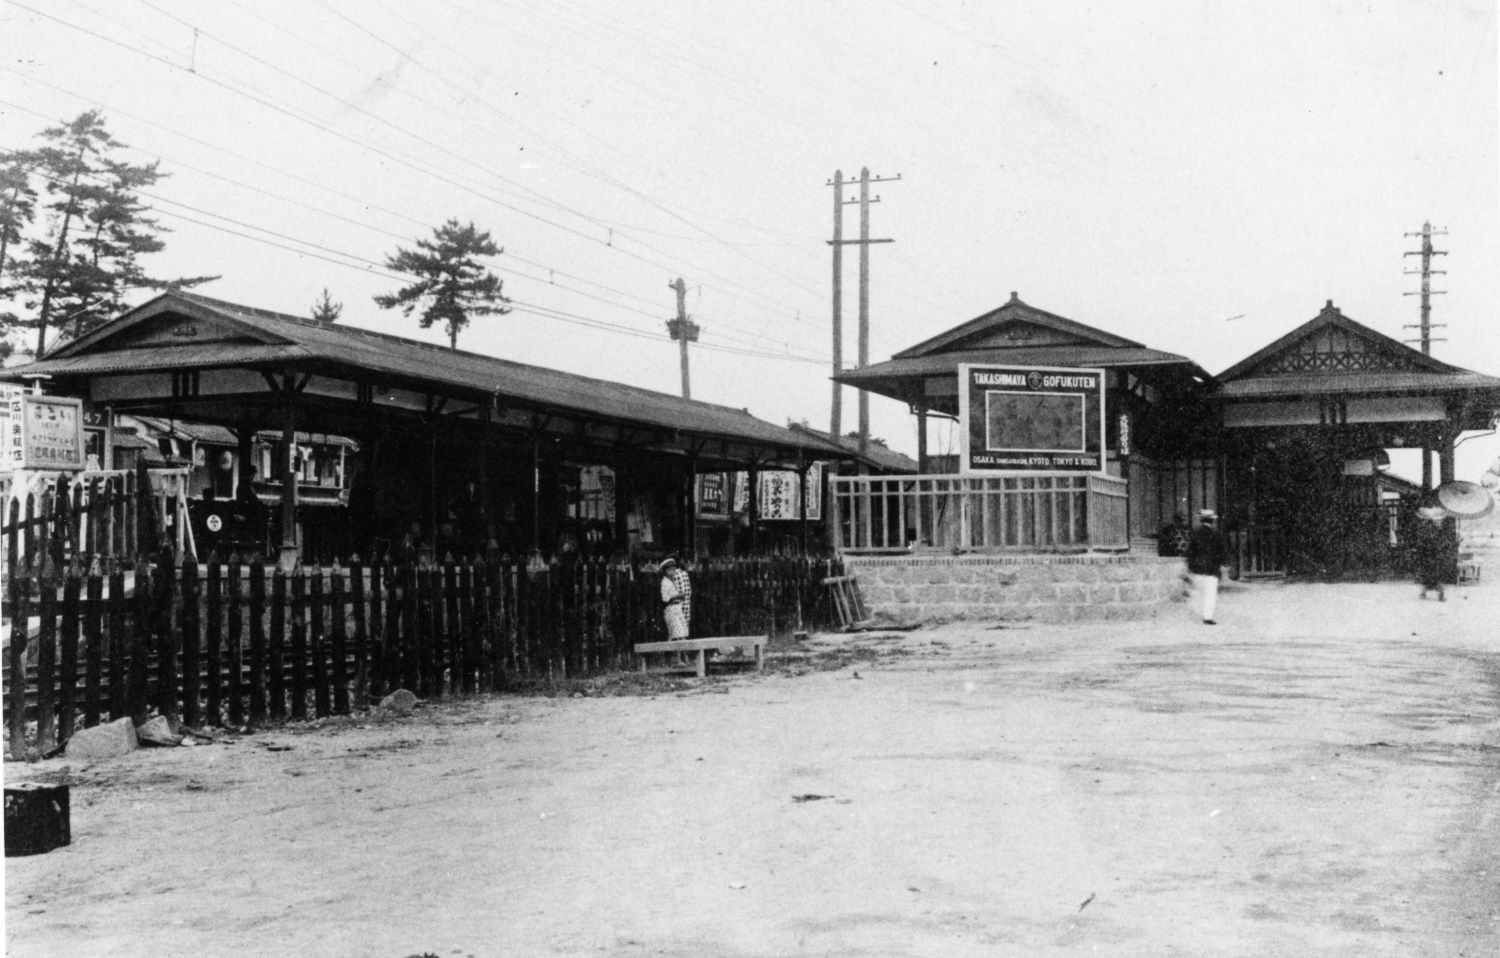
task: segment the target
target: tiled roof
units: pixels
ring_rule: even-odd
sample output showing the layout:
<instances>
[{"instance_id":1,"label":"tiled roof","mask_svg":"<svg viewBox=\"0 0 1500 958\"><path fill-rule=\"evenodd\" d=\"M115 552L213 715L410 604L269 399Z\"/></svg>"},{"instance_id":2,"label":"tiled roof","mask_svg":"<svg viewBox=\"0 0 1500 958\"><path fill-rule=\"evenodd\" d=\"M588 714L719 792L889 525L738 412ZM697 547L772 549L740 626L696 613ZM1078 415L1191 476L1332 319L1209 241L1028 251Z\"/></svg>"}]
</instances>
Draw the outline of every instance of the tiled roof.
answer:
<instances>
[{"instance_id":1,"label":"tiled roof","mask_svg":"<svg viewBox=\"0 0 1500 958\"><path fill-rule=\"evenodd\" d=\"M1266 398L1306 395L1435 393L1471 389L1500 390L1500 379L1463 369L1451 373L1406 371L1354 372L1333 375L1308 372L1232 380L1222 384L1219 395L1231 399Z\"/></svg>"},{"instance_id":2,"label":"tiled roof","mask_svg":"<svg viewBox=\"0 0 1500 958\"><path fill-rule=\"evenodd\" d=\"M1114 368L1159 365L1193 365L1191 360L1181 356L1141 346L1124 347L1056 345L998 350L964 351L896 359L846 371L834 378L841 382L857 385L870 380L954 374L961 363Z\"/></svg>"},{"instance_id":3,"label":"tiled roof","mask_svg":"<svg viewBox=\"0 0 1500 958\"><path fill-rule=\"evenodd\" d=\"M324 368L351 367L398 382L416 384L539 408L552 408L599 420L645 424L699 436L744 441L804 452L815 458L842 458L844 450L818 437L793 432L736 409L613 382L424 343L391 335L261 310L182 291L163 294L35 363L0 371L0 379L18 380L28 373L48 373L60 376L133 371L238 366ZM110 348L109 340L148 318L168 311L234 328L239 335L227 342L159 345L149 348Z\"/></svg>"},{"instance_id":4,"label":"tiled roof","mask_svg":"<svg viewBox=\"0 0 1500 958\"><path fill-rule=\"evenodd\" d=\"M892 473L917 473L919 468L917 461L904 454L872 440L867 446L867 452L864 459L870 466ZM793 423L789 428L797 432L803 432L836 442L853 456L859 458L859 439L846 436L833 439L828 432L813 429L809 426Z\"/></svg>"}]
</instances>

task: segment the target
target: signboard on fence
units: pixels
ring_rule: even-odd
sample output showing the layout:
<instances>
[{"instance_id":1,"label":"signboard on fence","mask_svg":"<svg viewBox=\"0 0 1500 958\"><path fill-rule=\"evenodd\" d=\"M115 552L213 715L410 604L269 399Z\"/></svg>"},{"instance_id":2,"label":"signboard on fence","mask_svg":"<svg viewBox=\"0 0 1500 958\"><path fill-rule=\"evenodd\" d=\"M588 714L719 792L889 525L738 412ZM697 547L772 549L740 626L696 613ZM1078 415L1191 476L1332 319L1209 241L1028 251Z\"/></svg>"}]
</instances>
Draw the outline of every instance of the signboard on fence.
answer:
<instances>
[{"instance_id":1,"label":"signboard on fence","mask_svg":"<svg viewBox=\"0 0 1500 958\"><path fill-rule=\"evenodd\" d=\"M705 473L697 476L697 502L699 519L715 521L727 521L730 517L730 474L722 473Z\"/></svg>"},{"instance_id":2,"label":"signboard on fence","mask_svg":"<svg viewBox=\"0 0 1500 958\"><path fill-rule=\"evenodd\" d=\"M1023 474L1037 472L1102 472L1104 468L1104 369L960 364L959 369L960 410L962 418L960 472L966 474Z\"/></svg>"},{"instance_id":3,"label":"signboard on fence","mask_svg":"<svg viewBox=\"0 0 1500 958\"><path fill-rule=\"evenodd\" d=\"M809 521L820 521L823 462L809 464L807 471L807 483L804 490L801 476L795 470L766 470L758 472L757 511L760 520L797 520L802 518L799 508L799 497L805 497L806 517ZM735 473L734 484L735 488L733 512L745 515L749 511L748 472Z\"/></svg>"},{"instance_id":4,"label":"signboard on fence","mask_svg":"<svg viewBox=\"0 0 1500 958\"><path fill-rule=\"evenodd\" d=\"M11 396L4 445L3 466L8 469L32 469L66 471L79 471L85 468L85 442L81 399L74 398L24 394Z\"/></svg>"}]
</instances>

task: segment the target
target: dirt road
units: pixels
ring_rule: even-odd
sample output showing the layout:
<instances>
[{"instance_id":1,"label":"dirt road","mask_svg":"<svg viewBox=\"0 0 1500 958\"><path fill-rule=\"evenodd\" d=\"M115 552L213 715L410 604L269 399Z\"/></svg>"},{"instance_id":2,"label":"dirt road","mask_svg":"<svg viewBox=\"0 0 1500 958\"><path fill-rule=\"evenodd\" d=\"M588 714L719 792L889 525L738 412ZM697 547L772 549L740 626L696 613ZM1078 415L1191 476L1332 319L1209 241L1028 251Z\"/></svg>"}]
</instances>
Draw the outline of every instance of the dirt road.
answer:
<instances>
[{"instance_id":1,"label":"dirt road","mask_svg":"<svg viewBox=\"0 0 1500 958\"><path fill-rule=\"evenodd\" d=\"M424 708L408 719L370 718L245 736L230 744L150 751L87 768L71 767L73 845L45 855L6 860L6 952L11 956L309 955L336 956L666 955L671 956L1500 955L1500 588L1488 583L1422 603L1406 585L1259 585L1226 591L1217 628L1198 625L1184 605L1154 623L1100 626L932 629L899 635L815 639L809 652L841 655L842 667L820 670L816 657L646 697L497 698ZM5 766L8 781L62 774L65 762Z\"/></svg>"}]
</instances>

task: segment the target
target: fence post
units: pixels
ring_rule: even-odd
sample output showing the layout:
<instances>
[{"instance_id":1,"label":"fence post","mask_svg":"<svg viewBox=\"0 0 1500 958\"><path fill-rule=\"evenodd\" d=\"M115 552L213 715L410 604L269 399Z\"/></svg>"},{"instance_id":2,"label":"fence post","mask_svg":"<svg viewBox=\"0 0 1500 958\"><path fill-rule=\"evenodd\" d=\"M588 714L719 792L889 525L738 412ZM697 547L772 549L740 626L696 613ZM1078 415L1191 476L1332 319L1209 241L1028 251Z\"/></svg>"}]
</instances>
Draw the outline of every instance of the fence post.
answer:
<instances>
[{"instance_id":1,"label":"fence post","mask_svg":"<svg viewBox=\"0 0 1500 958\"><path fill-rule=\"evenodd\" d=\"M175 590L171 550L164 548L159 552L153 582L153 598L154 602L153 615L157 653L157 675L156 704L163 716L177 716L177 648L174 639L173 604Z\"/></svg>"},{"instance_id":2,"label":"fence post","mask_svg":"<svg viewBox=\"0 0 1500 958\"><path fill-rule=\"evenodd\" d=\"M250 668L248 702L248 718L250 723L259 724L265 721L267 713L267 677L268 659L265 621L266 599L265 566L261 561L253 561L249 568L249 603L248 614L249 622ZM231 581L237 580L240 567L236 564L231 566ZM239 630L235 629L231 640L238 646L240 637Z\"/></svg>"},{"instance_id":3,"label":"fence post","mask_svg":"<svg viewBox=\"0 0 1500 958\"><path fill-rule=\"evenodd\" d=\"M233 728L244 725L246 715L245 700L247 693L245 674L244 633L245 601L241 586L242 570L238 555L234 554L229 565L225 586L227 630L225 656L228 666L228 679L226 693L228 700L227 721ZM261 696L261 718L264 714L264 684L260 686ZM254 688L255 673L251 672L250 683ZM263 660L259 664L263 668Z\"/></svg>"},{"instance_id":4,"label":"fence post","mask_svg":"<svg viewBox=\"0 0 1500 958\"><path fill-rule=\"evenodd\" d=\"M42 571L38 579L39 600L38 605L39 619L37 665L37 747L44 754L56 744L55 692L56 688L56 622L57 584L53 576L53 565L49 551L41 554Z\"/></svg>"},{"instance_id":5,"label":"fence post","mask_svg":"<svg viewBox=\"0 0 1500 958\"><path fill-rule=\"evenodd\" d=\"M101 694L103 655L103 577L95 571L88 576L86 586L87 600L84 605L84 634L86 665L85 670L84 727L93 727L99 724L101 709Z\"/></svg>"},{"instance_id":6,"label":"fence post","mask_svg":"<svg viewBox=\"0 0 1500 958\"><path fill-rule=\"evenodd\" d=\"M316 564L311 571L309 607L310 617L310 632L309 643L312 655L311 678L313 685L316 716L321 718L331 714L331 702L329 684L328 651L327 634L325 630L325 592L324 569Z\"/></svg>"},{"instance_id":7,"label":"fence post","mask_svg":"<svg viewBox=\"0 0 1500 958\"><path fill-rule=\"evenodd\" d=\"M270 612L270 641L267 658L267 672L269 676L269 715L276 720L286 717L285 685L286 635L286 620L288 613L287 576L282 569L276 568L272 581L272 598Z\"/></svg>"},{"instance_id":8,"label":"fence post","mask_svg":"<svg viewBox=\"0 0 1500 958\"><path fill-rule=\"evenodd\" d=\"M357 557L351 566L351 602L354 621L354 649L355 667L353 699L356 708L362 708L370 704L371 671L368 617L366 607L365 569Z\"/></svg>"},{"instance_id":9,"label":"fence post","mask_svg":"<svg viewBox=\"0 0 1500 958\"><path fill-rule=\"evenodd\" d=\"M75 722L75 716L79 658L79 642L81 578L76 568L70 565L64 575L64 590L61 627L59 636L60 658L58 711L58 744L64 743L71 737Z\"/></svg>"},{"instance_id":10,"label":"fence post","mask_svg":"<svg viewBox=\"0 0 1500 958\"><path fill-rule=\"evenodd\" d=\"M350 714L350 695L347 656L348 648L347 620L344 597L343 571L336 562L331 571L331 611L329 625L331 640L333 696L333 709L336 714Z\"/></svg>"},{"instance_id":11,"label":"fence post","mask_svg":"<svg viewBox=\"0 0 1500 958\"><path fill-rule=\"evenodd\" d=\"M181 624L182 664L182 719L189 726L198 726L200 718L199 698L200 686L200 656L202 639L199 612L199 584L196 558L187 552L182 558L181 569L181 595L182 605Z\"/></svg>"},{"instance_id":12,"label":"fence post","mask_svg":"<svg viewBox=\"0 0 1500 958\"><path fill-rule=\"evenodd\" d=\"M473 561L465 561L460 568L458 612L461 624L459 646L462 652L460 658L462 673L461 690L466 694L474 694L478 688L477 677L478 657L477 653L478 635L473 598L474 566Z\"/></svg>"},{"instance_id":13,"label":"fence post","mask_svg":"<svg viewBox=\"0 0 1500 958\"><path fill-rule=\"evenodd\" d=\"M290 715L295 720L307 719L307 666L308 652L307 645L306 600L307 578L304 569L299 568L292 574L292 597L290 609L291 681L291 694Z\"/></svg>"},{"instance_id":14,"label":"fence post","mask_svg":"<svg viewBox=\"0 0 1500 958\"><path fill-rule=\"evenodd\" d=\"M224 635L222 570L217 553L211 553L208 558L206 581L206 619L204 637L206 652L207 694L207 724L216 726L222 721L223 709L223 659L222 650ZM233 664L237 668L237 656Z\"/></svg>"},{"instance_id":15,"label":"fence post","mask_svg":"<svg viewBox=\"0 0 1500 958\"><path fill-rule=\"evenodd\" d=\"M446 613L441 631L445 634L443 647L447 653L450 694L455 696L462 690L464 667L464 648L462 626L459 616L457 573L456 565L450 556L445 562L442 579ZM441 677L441 664L438 672Z\"/></svg>"},{"instance_id":16,"label":"fence post","mask_svg":"<svg viewBox=\"0 0 1500 958\"><path fill-rule=\"evenodd\" d=\"M8 567L10 579L9 590L13 620L11 639L8 649L9 669L9 686L6 690L8 710L7 719L9 746L12 759L20 761L25 759L25 714L27 682L25 652L28 642L31 581L12 559L12 564ZM17 511L13 507L12 517Z\"/></svg>"},{"instance_id":17,"label":"fence post","mask_svg":"<svg viewBox=\"0 0 1500 958\"><path fill-rule=\"evenodd\" d=\"M155 607L154 596L156 585L150 565L142 555L136 562L134 582L135 587L134 616L131 638L129 694L127 708L135 724L143 724L149 713L149 660L151 644L155 624L153 619Z\"/></svg>"},{"instance_id":18,"label":"fence post","mask_svg":"<svg viewBox=\"0 0 1500 958\"><path fill-rule=\"evenodd\" d=\"M125 590L125 576L118 563L112 562L113 567L108 580L108 617L110 688L110 720L114 721L126 716L129 712L127 704L129 693L126 668L130 653L127 638L126 613L128 606Z\"/></svg>"}]
</instances>

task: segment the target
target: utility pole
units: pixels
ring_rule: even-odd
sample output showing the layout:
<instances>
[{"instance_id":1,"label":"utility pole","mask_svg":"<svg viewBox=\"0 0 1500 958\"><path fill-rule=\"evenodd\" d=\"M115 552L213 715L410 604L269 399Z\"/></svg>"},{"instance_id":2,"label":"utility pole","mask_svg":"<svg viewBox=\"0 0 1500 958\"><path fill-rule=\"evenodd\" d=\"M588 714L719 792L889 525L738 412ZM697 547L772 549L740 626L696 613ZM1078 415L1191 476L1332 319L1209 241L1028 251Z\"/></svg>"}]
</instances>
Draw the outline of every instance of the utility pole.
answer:
<instances>
[{"instance_id":1,"label":"utility pole","mask_svg":"<svg viewBox=\"0 0 1500 958\"><path fill-rule=\"evenodd\" d=\"M675 291L677 298L677 318L665 322L671 338L679 342L682 397L691 399L689 370L688 343L698 341L700 327L689 318L686 312L685 302L686 286L683 278L679 277L667 286Z\"/></svg>"},{"instance_id":2,"label":"utility pole","mask_svg":"<svg viewBox=\"0 0 1500 958\"><path fill-rule=\"evenodd\" d=\"M1405 296L1420 295L1420 324L1406 324L1404 328L1416 328L1420 330L1420 339L1406 342L1419 342L1423 355L1430 355L1432 338L1430 334L1433 326L1446 326L1446 324L1432 324L1430 320L1431 313L1430 296L1443 294L1447 291L1432 290L1430 284L1432 274L1446 275L1446 271L1431 269L1432 256L1447 255L1446 251L1434 250L1432 244L1432 235L1447 235L1447 230L1434 231L1430 223L1425 221L1421 232L1403 234L1408 237L1421 236L1422 242L1420 251L1405 251L1404 256L1421 255L1421 270L1404 270L1407 275L1421 274L1421 287L1419 292L1404 292ZM1435 341L1446 341L1440 338Z\"/></svg>"},{"instance_id":3,"label":"utility pole","mask_svg":"<svg viewBox=\"0 0 1500 958\"><path fill-rule=\"evenodd\" d=\"M869 321L869 245L876 243L892 243L893 239L872 239L869 234L869 205L880 202L880 196L870 197L869 184L901 180L900 173L893 177L872 177L867 167L861 169L859 198L852 200L843 199L844 182L841 171L836 171L835 178L828 183L835 188L835 210L834 238L829 242L833 249L833 293L834 329L833 356L835 375L841 372L842 348L841 297L842 262L841 249L843 245L858 245L860 249L859 270L859 317L857 369L868 365ZM856 240L842 239L842 206L858 202L860 209L860 237ZM861 389L859 399L859 451L861 456L867 455L869 431L868 393ZM831 432L836 440L841 434L840 386L835 382Z\"/></svg>"}]
</instances>

